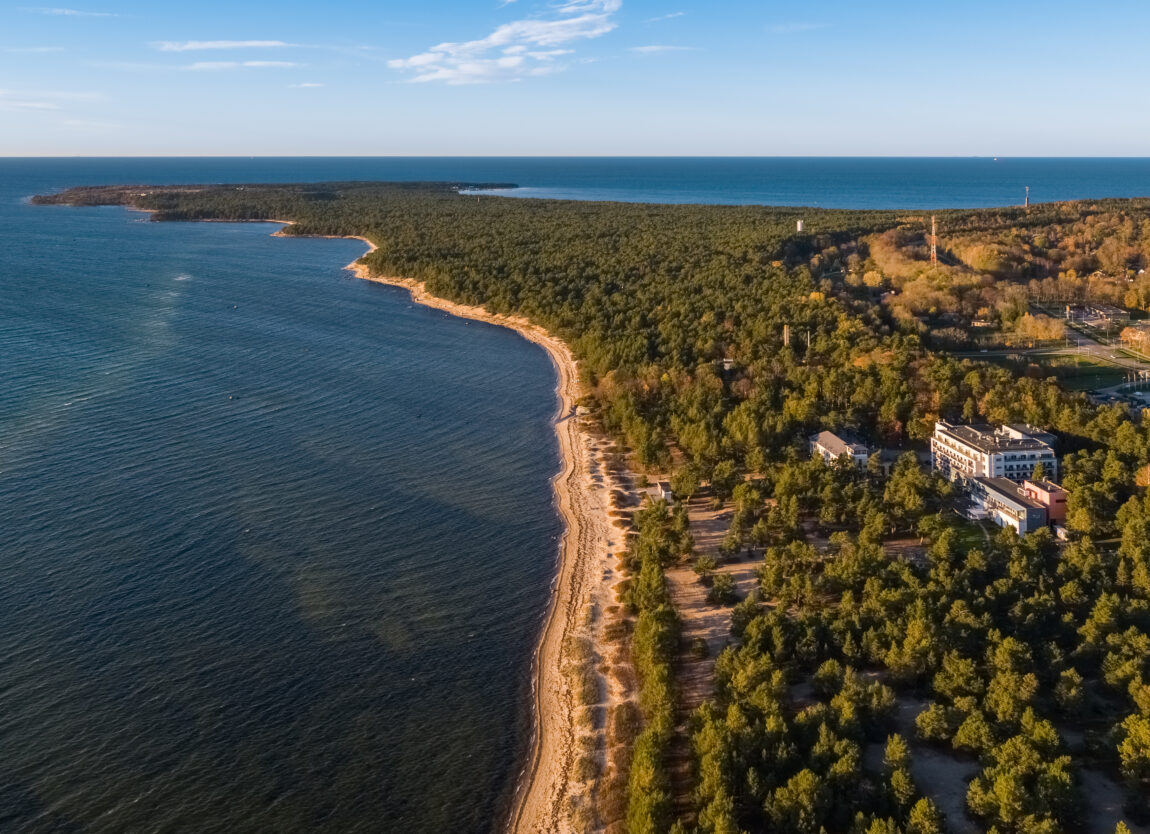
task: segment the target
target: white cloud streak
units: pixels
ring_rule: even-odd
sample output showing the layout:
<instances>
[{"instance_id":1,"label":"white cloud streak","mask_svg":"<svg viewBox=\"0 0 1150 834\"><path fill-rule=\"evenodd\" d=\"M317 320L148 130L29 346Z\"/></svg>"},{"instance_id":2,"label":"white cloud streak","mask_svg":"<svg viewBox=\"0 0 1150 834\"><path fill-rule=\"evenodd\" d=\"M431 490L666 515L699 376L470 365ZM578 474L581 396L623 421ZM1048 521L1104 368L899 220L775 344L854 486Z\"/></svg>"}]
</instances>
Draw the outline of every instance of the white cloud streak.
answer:
<instances>
[{"instance_id":1,"label":"white cloud streak","mask_svg":"<svg viewBox=\"0 0 1150 834\"><path fill-rule=\"evenodd\" d=\"M622 7L622 0L565 0L552 8L548 17L520 19L500 26L485 38L461 43L442 43L409 58L391 60L387 63L392 69L413 72L411 81L424 83L439 81L454 85L512 81L554 73L565 67L558 59L574 53L572 49L560 48L573 42L601 37L618 27L613 15Z\"/></svg>"},{"instance_id":2,"label":"white cloud streak","mask_svg":"<svg viewBox=\"0 0 1150 834\"><path fill-rule=\"evenodd\" d=\"M23 91L16 91L8 89L0 89L0 99L15 97L27 99L43 99L69 101L78 101L93 102L103 100L104 94L97 92L82 92L49 90Z\"/></svg>"},{"instance_id":3,"label":"white cloud streak","mask_svg":"<svg viewBox=\"0 0 1150 834\"><path fill-rule=\"evenodd\" d=\"M87 17L118 17L118 14L105 12L94 12L78 10L67 8L39 7L21 7L21 11L36 14L40 14L52 16Z\"/></svg>"},{"instance_id":4,"label":"white cloud streak","mask_svg":"<svg viewBox=\"0 0 1150 834\"><path fill-rule=\"evenodd\" d=\"M163 41L151 43L152 48L167 52L179 52L205 50L214 50L252 48L280 48L291 47L296 45L276 40L226 40L204 41L191 40L182 42L174 41Z\"/></svg>"},{"instance_id":5,"label":"white cloud streak","mask_svg":"<svg viewBox=\"0 0 1150 834\"><path fill-rule=\"evenodd\" d=\"M309 88L320 88L326 86L322 83L308 82L303 83L293 84L287 85L291 88L302 89Z\"/></svg>"},{"instance_id":6,"label":"white cloud streak","mask_svg":"<svg viewBox=\"0 0 1150 834\"><path fill-rule=\"evenodd\" d=\"M646 19L643 23L653 23L677 18L685 16L686 12L681 11L671 13Z\"/></svg>"},{"instance_id":7,"label":"white cloud streak","mask_svg":"<svg viewBox=\"0 0 1150 834\"><path fill-rule=\"evenodd\" d=\"M58 110L59 106L55 103L51 102L10 99L4 97L0 97L0 111L49 111Z\"/></svg>"},{"instance_id":8,"label":"white cloud streak","mask_svg":"<svg viewBox=\"0 0 1150 834\"><path fill-rule=\"evenodd\" d=\"M15 112L61 111L61 102L92 102L101 100L103 97L100 93L41 90L35 91L19 91L0 89L0 111Z\"/></svg>"}]
</instances>

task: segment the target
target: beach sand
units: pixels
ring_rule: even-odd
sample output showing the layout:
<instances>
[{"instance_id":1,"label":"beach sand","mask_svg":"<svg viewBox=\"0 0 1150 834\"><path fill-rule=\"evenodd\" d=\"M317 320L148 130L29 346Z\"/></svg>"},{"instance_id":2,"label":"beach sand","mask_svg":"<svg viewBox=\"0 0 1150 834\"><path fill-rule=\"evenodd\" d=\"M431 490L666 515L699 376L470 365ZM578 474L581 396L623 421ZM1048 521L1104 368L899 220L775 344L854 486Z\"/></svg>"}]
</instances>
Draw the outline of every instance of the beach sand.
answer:
<instances>
[{"instance_id":1,"label":"beach sand","mask_svg":"<svg viewBox=\"0 0 1150 834\"><path fill-rule=\"evenodd\" d=\"M575 413L580 389L577 363L566 344L524 318L493 314L482 308L457 304L429 294L422 283L408 279L375 275L358 260L346 267L361 279L408 289L415 302L455 315L513 329L548 352L558 372L557 395L559 406L554 422L563 467L552 482L556 504L564 523L557 575L543 632L534 659L534 730L530 757L519 779L508 830L516 834L540 834L544 832L582 832L598 828L594 809L600 773L612 769L611 754L604 750L606 716L632 694L619 686L619 665L629 660L602 655L602 636L615 601L615 587L622 579L613 556L623 548L625 531L610 520L612 490L627 488L611 472L606 459L610 445L595 437L588 419ZM595 769L580 766L581 760L590 755L597 760ZM584 675L593 678L595 695L589 699Z\"/></svg>"}]
</instances>

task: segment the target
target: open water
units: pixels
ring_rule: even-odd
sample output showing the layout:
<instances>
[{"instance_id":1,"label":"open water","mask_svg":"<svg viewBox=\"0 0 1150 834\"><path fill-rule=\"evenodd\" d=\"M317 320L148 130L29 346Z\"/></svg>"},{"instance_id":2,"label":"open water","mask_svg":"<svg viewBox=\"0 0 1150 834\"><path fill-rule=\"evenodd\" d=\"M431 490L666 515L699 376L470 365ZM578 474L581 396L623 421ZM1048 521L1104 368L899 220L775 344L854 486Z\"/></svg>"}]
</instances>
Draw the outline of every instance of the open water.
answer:
<instances>
[{"instance_id":1,"label":"open water","mask_svg":"<svg viewBox=\"0 0 1150 834\"><path fill-rule=\"evenodd\" d=\"M180 179L179 170L127 166L85 177L77 164L1 161L0 166L0 832L488 832L502 816L529 737L530 662L553 574L559 528L548 483L559 464L553 430L555 373L545 352L511 332L413 305L406 292L353 279L342 267L365 251L360 241L272 239L269 224L158 224L118 208L32 207L24 196L86 179Z\"/></svg>"},{"instance_id":2,"label":"open water","mask_svg":"<svg viewBox=\"0 0 1150 834\"><path fill-rule=\"evenodd\" d=\"M359 241L272 239L265 224L156 224L118 208L30 207L24 197L80 184L406 179L517 183L516 196L877 208L972 207L1019 203L1028 184L1034 200L1150 195L1150 160L110 159L0 160L0 832L489 832L501 823L530 736L530 660L552 580L559 527L548 483L559 466L552 429L554 373L544 352L510 332L414 306L404 291L354 280L340 267L364 252Z\"/></svg>"}]
</instances>

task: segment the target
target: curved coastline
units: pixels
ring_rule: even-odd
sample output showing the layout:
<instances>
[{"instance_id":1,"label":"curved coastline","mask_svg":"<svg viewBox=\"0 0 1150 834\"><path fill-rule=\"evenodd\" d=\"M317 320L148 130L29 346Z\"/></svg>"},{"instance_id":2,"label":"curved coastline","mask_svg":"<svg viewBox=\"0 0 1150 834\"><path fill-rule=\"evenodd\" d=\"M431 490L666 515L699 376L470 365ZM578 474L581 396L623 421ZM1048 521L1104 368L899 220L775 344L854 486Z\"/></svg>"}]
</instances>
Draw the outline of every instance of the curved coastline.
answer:
<instances>
[{"instance_id":1,"label":"curved coastline","mask_svg":"<svg viewBox=\"0 0 1150 834\"><path fill-rule=\"evenodd\" d=\"M577 363L567 343L523 317L494 314L481 307L455 303L429 293L424 283L412 279L375 275L360 257L344 267L359 279L406 289L414 302L460 317L512 329L546 351L557 371L556 396L558 403L553 422L559 449L561 469L551 480L553 499L564 525L558 551L557 568L541 633L532 658L533 727L529 758L518 774L509 816L499 828L513 834L563 834L575 830L571 795L582 787L575 773L580 751L578 722L581 705L571 678L573 641L594 629L595 613L613 593L612 547L618 544L609 511L608 494L593 472L599 465L595 439L577 417L576 405L581 393ZM197 220L191 222L265 222L280 225L272 237L305 237L361 240L368 248L367 255L379 247L368 238L354 235L294 235L283 232L295 222L279 219L238 221ZM608 706L627 697L604 685ZM152 210L128 206L129 210L153 214Z\"/></svg>"},{"instance_id":2,"label":"curved coastline","mask_svg":"<svg viewBox=\"0 0 1150 834\"><path fill-rule=\"evenodd\" d=\"M558 409L553 421L559 445L561 468L552 480L554 499L564 523L559 549L557 574L540 638L533 656L532 685L534 719L529 759L519 778L506 830L515 834L564 831L565 799L577 756L574 697L564 671L564 643L576 624L582 601L595 577L597 562L586 546L588 530L596 525L587 516L589 485L577 458L588 443L574 418L579 386L577 365L567 345L526 319L493 314L480 307L461 305L430 294L422 283L409 279L373 275L367 266L357 261L346 267L361 279L408 289L414 302L459 316L513 329L527 339L543 347L557 370Z\"/></svg>"},{"instance_id":3,"label":"curved coastline","mask_svg":"<svg viewBox=\"0 0 1150 834\"><path fill-rule=\"evenodd\" d=\"M575 766L579 755L577 717L579 705L567 672L569 641L579 627L579 614L593 604L594 592L603 586L603 568L609 561L612 536L606 502L596 492L590 469L594 441L577 420L576 404L580 394L577 362L565 342L524 318L491 313L481 307L458 304L429 293L423 283L410 279L375 275L360 258L344 267L360 279L406 289L416 303L458 316L512 329L547 352L557 372L556 396L559 404L553 421L560 453L561 469L552 479L553 498L563 521L556 576L541 634L532 661L533 729L528 763L520 772L505 830L515 834L568 831L572 829L568 798L575 779ZM365 242L371 253L378 247L366 237L344 236ZM280 230L275 235L290 238Z\"/></svg>"}]
</instances>

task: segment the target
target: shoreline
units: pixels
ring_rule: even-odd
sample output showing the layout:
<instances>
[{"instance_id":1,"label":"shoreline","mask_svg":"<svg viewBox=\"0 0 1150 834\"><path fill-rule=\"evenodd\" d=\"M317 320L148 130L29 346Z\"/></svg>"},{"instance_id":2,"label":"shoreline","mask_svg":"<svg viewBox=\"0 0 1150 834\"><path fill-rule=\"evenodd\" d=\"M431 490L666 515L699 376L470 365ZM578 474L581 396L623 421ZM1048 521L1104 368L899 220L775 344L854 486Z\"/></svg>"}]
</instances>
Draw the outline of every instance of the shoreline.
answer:
<instances>
[{"instance_id":1,"label":"shoreline","mask_svg":"<svg viewBox=\"0 0 1150 834\"><path fill-rule=\"evenodd\" d=\"M592 655L606 662L605 647L601 643L604 610L613 603L618 575L611 554L622 546L621 535L611 516L610 488L618 485L605 472L602 444L581 426L576 410L580 389L577 362L566 343L523 317L494 314L481 307L456 303L429 293L424 283L413 279L375 275L361 259L379 248L370 238L354 235L292 235L283 231L295 223L281 218L239 221L196 220L184 222L236 222L273 223L281 226L270 236L284 238L352 239L366 244L368 251L344 267L358 279L407 290L415 303L462 318L508 328L544 349L556 370L557 409L552 421L558 444L561 469L551 480L553 500L563 524L550 596L540 636L532 656L531 687L533 719L529 758L517 775L508 818L499 827L510 834L564 834L585 828L575 820L596 804L602 778L585 779L578 775L586 729L579 724L590 705L581 700L574 677L587 659L580 657L579 643L590 643ZM633 695L601 672L593 673L608 713ZM604 772L615 763L611 752L602 752ZM151 210L126 207L152 215Z\"/></svg>"},{"instance_id":2,"label":"shoreline","mask_svg":"<svg viewBox=\"0 0 1150 834\"><path fill-rule=\"evenodd\" d=\"M576 767L581 754L579 717L582 707L570 677L572 645L585 632L606 586L614 535L606 499L600 495L591 469L595 467L595 440L581 427L576 411L580 390L577 362L566 343L524 318L491 313L484 308L456 303L429 293L424 283L411 279L375 275L360 257L345 267L359 279L408 290L414 302L452 315L512 329L547 352L557 373L556 392L558 407L553 420L562 468L551 480L553 499L563 523L556 571L543 627L532 658L533 727L529 758L518 776L512 799L511 813L502 829L514 834L574 831L571 797L579 787ZM339 236L364 242L372 253L379 247L362 236ZM294 237L279 230L274 236ZM579 615L589 611L586 624Z\"/></svg>"}]
</instances>

